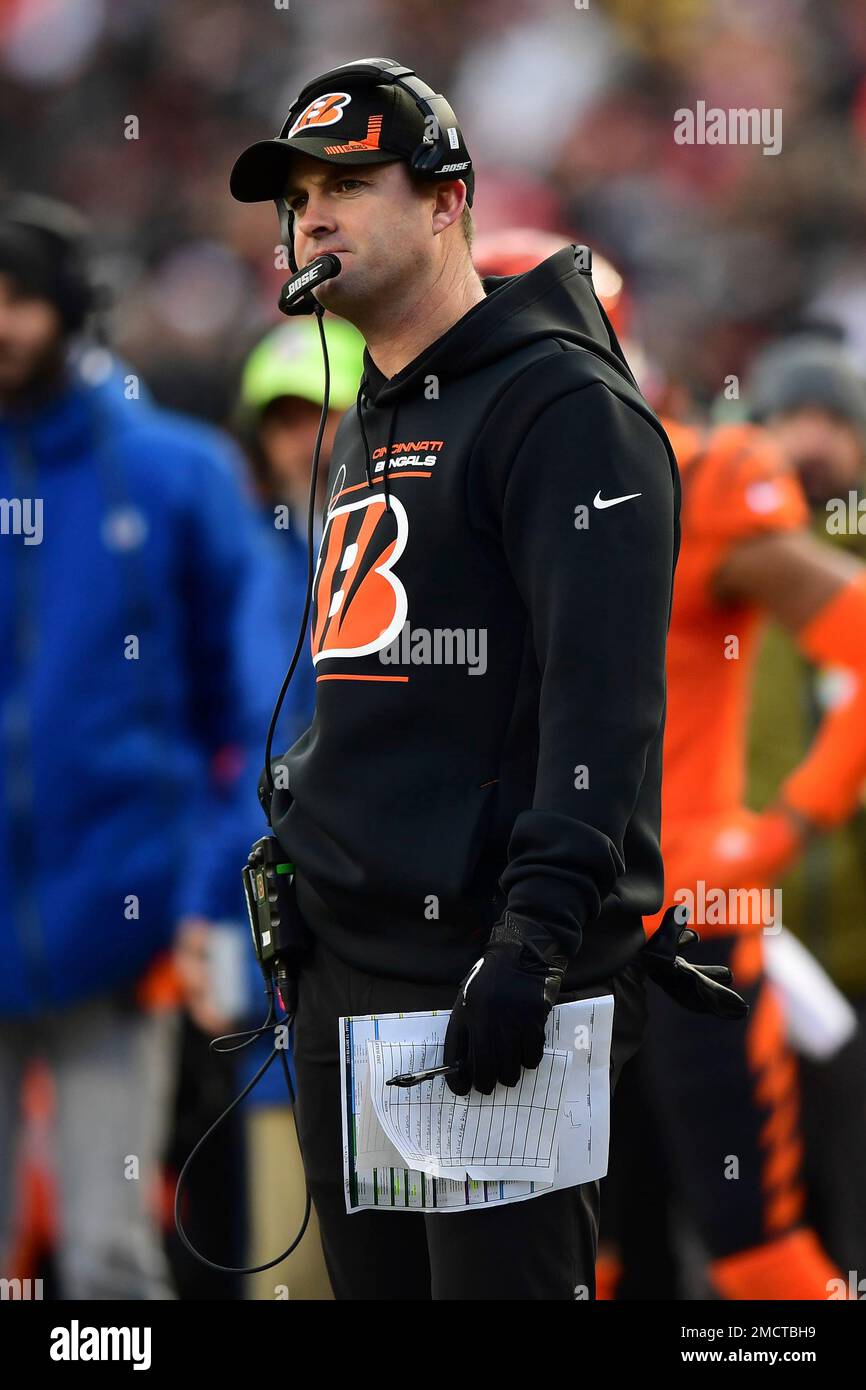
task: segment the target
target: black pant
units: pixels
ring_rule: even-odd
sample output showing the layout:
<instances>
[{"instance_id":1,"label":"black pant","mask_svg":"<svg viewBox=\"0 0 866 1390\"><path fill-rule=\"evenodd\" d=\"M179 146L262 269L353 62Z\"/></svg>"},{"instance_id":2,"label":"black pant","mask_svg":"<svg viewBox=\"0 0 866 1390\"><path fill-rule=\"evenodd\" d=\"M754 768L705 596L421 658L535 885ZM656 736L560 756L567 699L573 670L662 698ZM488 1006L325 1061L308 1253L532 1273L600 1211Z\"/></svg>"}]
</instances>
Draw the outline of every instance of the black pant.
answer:
<instances>
[{"instance_id":1,"label":"black pant","mask_svg":"<svg viewBox=\"0 0 866 1390\"><path fill-rule=\"evenodd\" d=\"M296 1117L306 1176L319 1221L326 1263L336 1299L378 1300L552 1300L594 1297L599 1200L598 1181L508 1205L445 1215L416 1212L346 1212L343 1177L338 1020L341 1016L452 1007L456 986L434 986L374 977L346 965L318 941L312 960L301 974L294 1046L298 1091ZM644 967L632 964L612 979L560 997L564 1002L613 992L615 1001L611 1069L612 1089L626 1060L639 1048L646 1020Z\"/></svg>"}]
</instances>

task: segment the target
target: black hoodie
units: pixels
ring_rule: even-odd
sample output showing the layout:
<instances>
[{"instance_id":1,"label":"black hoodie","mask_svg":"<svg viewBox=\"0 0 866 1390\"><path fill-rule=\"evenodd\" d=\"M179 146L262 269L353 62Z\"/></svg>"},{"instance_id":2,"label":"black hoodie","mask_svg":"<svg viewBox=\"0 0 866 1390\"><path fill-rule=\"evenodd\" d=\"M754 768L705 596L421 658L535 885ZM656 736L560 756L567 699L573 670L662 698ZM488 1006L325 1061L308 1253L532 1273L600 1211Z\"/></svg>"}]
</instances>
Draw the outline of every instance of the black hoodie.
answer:
<instances>
[{"instance_id":1,"label":"black hoodie","mask_svg":"<svg viewBox=\"0 0 866 1390\"><path fill-rule=\"evenodd\" d=\"M566 248L523 276L485 280L486 298L396 376L386 380L367 353L357 412L347 412L337 433L329 477L329 512L317 567L311 629L318 697L312 725L284 757L289 789L276 791L270 811L274 830L295 867L299 906L312 929L338 956L366 973L456 985L472 965L504 907L540 923L570 955L567 986L602 979L629 961L645 942L642 919L662 906L663 875L659 844L666 637L679 536L679 483L675 460L660 424L641 397L596 296L573 248Z\"/></svg>"}]
</instances>

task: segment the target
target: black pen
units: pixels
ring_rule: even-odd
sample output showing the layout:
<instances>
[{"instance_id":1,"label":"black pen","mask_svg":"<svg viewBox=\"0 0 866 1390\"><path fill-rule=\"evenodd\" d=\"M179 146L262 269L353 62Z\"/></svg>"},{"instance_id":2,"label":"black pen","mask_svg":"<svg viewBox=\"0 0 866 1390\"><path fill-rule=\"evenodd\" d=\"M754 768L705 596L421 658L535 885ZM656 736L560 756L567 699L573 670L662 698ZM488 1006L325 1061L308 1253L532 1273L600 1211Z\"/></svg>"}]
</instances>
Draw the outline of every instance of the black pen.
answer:
<instances>
[{"instance_id":1,"label":"black pen","mask_svg":"<svg viewBox=\"0 0 866 1390\"><path fill-rule=\"evenodd\" d=\"M461 1069L460 1064L445 1064L420 1072L397 1075L389 1079L386 1084L390 1086L410 1087L441 1076L452 1076L458 1074Z\"/></svg>"}]
</instances>

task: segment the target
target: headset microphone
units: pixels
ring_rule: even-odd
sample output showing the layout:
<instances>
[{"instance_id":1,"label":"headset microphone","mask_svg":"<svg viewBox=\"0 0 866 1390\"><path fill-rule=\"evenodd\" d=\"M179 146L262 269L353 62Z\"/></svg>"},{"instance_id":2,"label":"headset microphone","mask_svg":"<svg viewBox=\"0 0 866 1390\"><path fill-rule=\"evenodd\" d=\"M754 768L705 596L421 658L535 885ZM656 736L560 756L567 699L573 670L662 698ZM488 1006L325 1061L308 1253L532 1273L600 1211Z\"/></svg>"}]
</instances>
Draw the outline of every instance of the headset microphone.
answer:
<instances>
[{"instance_id":1,"label":"headset microphone","mask_svg":"<svg viewBox=\"0 0 866 1390\"><path fill-rule=\"evenodd\" d=\"M304 270L297 273L283 285L279 300L279 309L285 314L291 316L315 312L317 305L311 291L323 282L340 274L342 266L337 256L326 252L312 261Z\"/></svg>"}]
</instances>

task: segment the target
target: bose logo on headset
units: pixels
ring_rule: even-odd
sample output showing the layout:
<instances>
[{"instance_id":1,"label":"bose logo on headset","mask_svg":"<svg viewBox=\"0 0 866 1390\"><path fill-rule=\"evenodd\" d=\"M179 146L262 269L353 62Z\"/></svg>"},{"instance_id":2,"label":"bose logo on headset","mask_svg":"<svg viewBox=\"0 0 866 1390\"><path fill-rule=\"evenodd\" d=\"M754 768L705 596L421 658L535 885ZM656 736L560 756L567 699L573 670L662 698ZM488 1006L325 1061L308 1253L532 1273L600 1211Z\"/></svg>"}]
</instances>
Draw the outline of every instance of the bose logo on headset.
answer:
<instances>
[{"instance_id":1,"label":"bose logo on headset","mask_svg":"<svg viewBox=\"0 0 866 1390\"><path fill-rule=\"evenodd\" d=\"M461 162L447 164L440 167L437 173L456 172L466 169L469 165L470 161L466 160Z\"/></svg>"},{"instance_id":2,"label":"bose logo on headset","mask_svg":"<svg viewBox=\"0 0 866 1390\"><path fill-rule=\"evenodd\" d=\"M307 270L303 272L291 282L293 286L298 289L308 284L310 281L318 278L320 273L320 269L318 266Z\"/></svg>"}]
</instances>

